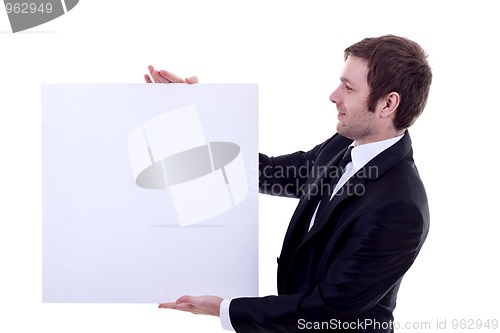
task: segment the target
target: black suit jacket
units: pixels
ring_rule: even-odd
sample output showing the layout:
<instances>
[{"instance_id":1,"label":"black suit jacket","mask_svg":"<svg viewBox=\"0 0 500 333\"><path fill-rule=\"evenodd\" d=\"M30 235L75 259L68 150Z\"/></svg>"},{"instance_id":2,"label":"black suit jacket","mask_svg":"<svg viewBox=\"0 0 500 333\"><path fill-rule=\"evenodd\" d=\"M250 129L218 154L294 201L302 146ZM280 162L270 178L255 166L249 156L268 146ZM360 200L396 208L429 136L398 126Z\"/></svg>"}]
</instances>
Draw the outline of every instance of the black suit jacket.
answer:
<instances>
[{"instance_id":1,"label":"black suit jacket","mask_svg":"<svg viewBox=\"0 0 500 333\"><path fill-rule=\"evenodd\" d=\"M403 138L373 159L351 178L316 218L312 229L307 232L311 217L320 199L318 191L338 162L351 141L337 134L308 152L301 152L273 158L260 154L260 190L264 193L301 198L286 232L278 264L278 295L259 298L238 298L231 301L230 312L231 323L237 332L301 332L310 329L318 331L379 332L392 332L392 313L395 307L397 292L403 276L413 263L427 235L429 226L429 213L426 193L413 160L410 135L406 132Z\"/></svg>"}]
</instances>

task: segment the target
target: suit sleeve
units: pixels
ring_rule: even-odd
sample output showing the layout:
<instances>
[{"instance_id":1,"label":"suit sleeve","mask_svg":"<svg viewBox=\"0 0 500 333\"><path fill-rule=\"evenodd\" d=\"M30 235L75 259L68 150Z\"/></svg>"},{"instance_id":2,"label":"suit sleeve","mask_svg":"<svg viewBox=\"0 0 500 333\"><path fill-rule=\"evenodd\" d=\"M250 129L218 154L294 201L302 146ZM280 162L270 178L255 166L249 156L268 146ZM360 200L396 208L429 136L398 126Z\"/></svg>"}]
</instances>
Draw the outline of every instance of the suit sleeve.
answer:
<instances>
[{"instance_id":1,"label":"suit sleeve","mask_svg":"<svg viewBox=\"0 0 500 333\"><path fill-rule=\"evenodd\" d=\"M274 157L270 157L264 154L259 154L259 189L261 193L286 197L299 198L304 190L304 186L307 182L309 177L314 173L313 169L318 156L329 143L333 141L338 141L339 151L343 146L345 139L337 134L306 152L300 151L290 154Z\"/></svg>"},{"instance_id":2,"label":"suit sleeve","mask_svg":"<svg viewBox=\"0 0 500 333\"><path fill-rule=\"evenodd\" d=\"M328 264L321 281L316 285L300 293L259 298L239 298L232 301L230 309L231 320L236 332L299 332L300 321L315 322L327 322L333 319L344 321L354 320L374 307L399 281L415 260L427 233L427 220L424 213L416 204L404 202L395 202L374 209L356 219L342 248L334 257L328 259Z\"/></svg>"}]
</instances>

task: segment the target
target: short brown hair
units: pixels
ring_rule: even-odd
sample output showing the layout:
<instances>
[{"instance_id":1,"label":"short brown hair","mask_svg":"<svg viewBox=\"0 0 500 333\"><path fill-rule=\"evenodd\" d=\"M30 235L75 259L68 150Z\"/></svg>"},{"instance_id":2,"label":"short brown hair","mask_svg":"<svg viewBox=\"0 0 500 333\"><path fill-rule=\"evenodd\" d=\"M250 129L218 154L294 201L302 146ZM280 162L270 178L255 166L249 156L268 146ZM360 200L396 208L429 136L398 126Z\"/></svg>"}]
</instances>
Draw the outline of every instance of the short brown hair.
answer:
<instances>
[{"instance_id":1,"label":"short brown hair","mask_svg":"<svg viewBox=\"0 0 500 333\"><path fill-rule=\"evenodd\" d=\"M409 128L422 112L426 105L432 79L432 72L427 60L427 54L418 44L406 38L392 35L388 35L375 38L366 38L345 49L344 56L346 60L350 55L362 58L368 61L367 82L371 90L368 100L368 109L373 112L376 104L381 98L391 92L397 92L400 96L400 102L394 120L394 127L399 130Z\"/></svg>"}]
</instances>

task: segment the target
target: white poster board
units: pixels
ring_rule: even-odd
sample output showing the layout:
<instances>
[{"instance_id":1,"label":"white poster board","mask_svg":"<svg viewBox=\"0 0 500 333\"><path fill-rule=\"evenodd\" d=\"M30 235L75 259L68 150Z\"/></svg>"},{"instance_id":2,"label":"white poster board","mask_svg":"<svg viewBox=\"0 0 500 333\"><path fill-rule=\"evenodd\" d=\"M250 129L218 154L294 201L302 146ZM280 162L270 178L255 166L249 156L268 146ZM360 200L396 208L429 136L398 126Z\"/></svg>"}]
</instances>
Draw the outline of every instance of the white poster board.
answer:
<instances>
[{"instance_id":1,"label":"white poster board","mask_svg":"<svg viewBox=\"0 0 500 333\"><path fill-rule=\"evenodd\" d=\"M258 93L256 85L244 84L47 84L42 86L43 224L43 302L152 303L174 300L184 294L214 294L222 297L253 296L258 295L258 237L257 176Z\"/></svg>"}]
</instances>

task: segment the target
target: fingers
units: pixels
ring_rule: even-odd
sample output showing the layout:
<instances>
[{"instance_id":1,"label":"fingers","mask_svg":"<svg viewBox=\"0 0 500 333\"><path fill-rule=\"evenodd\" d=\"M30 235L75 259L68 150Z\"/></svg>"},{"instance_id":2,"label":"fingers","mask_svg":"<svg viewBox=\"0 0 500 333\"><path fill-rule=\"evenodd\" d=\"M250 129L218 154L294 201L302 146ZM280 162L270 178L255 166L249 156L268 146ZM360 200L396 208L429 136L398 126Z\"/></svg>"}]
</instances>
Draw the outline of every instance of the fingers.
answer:
<instances>
[{"instance_id":1,"label":"fingers","mask_svg":"<svg viewBox=\"0 0 500 333\"><path fill-rule=\"evenodd\" d=\"M164 84L173 83L184 83L193 84L198 83L198 79L195 75L188 78L184 79L170 72L163 70L155 70L153 66L149 64L148 69L150 74L145 74L144 77L146 83L166 83Z\"/></svg>"},{"instance_id":2,"label":"fingers","mask_svg":"<svg viewBox=\"0 0 500 333\"><path fill-rule=\"evenodd\" d=\"M176 75L172 73L168 72L164 70L161 70L159 71L160 79L163 83L185 83L184 79L183 79Z\"/></svg>"},{"instance_id":3,"label":"fingers","mask_svg":"<svg viewBox=\"0 0 500 333\"><path fill-rule=\"evenodd\" d=\"M167 303L160 303L158 307L159 308L173 309L177 309L177 304L174 302L171 302Z\"/></svg>"},{"instance_id":4,"label":"fingers","mask_svg":"<svg viewBox=\"0 0 500 333\"><path fill-rule=\"evenodd\" d=\"M194 314L203 314L208 315L219 316L220 305L222 301L222 298L215 296L199 296L195 297L186 295L179 298L174 302L164 303L159 304L158 308L172 309L190 312Z\"/></svg>"},{"instance_id":5,"label":"fingers","mask_svg":"<svg viewBox=\"0 0 500 333\"><path fill-rule=\"evenodd\" d=\"M191 76L193 77L186 78L185 81L186 83L190 84L194 84L199 82L197 77L195 76Z\"/></svg>"},{"instance_id":6,"label":"fingers","mask_svg":"<svg viewBox=\"0 0 500 333\"><path fill-rule=\"evenodd\" d=\"M155 70L153 66L149 64L148 69L150 73L151 77L155 83L161 83L160 79L156 76L154 72L155 72ZM148 83L152 83L150 79Z\"/></svg>"},{"instance_id":7,"label":"fingers","mask_svg":"<svg viewBox=\"0 0 500 333\"><path fill-rule=\"evenodd\" d=\"M158 71L154 69L154 67L150 65L148 68L153 79L155 83L185 83L185 81L181 78L174 74L163 70Z\"/></svg>"},{"instance_id":8,"label":"fingers","mask_svg":"<svg viewBox=\"0 0 500 333\"><path fill-rule=\"evenodd\" d=\"M193 297L186 295L180 297L174 302L160 303L158 307L160 308L173 309L179 310L184 309L189 305L194 305L192 304L196 302L196 299L190 299Z\"/></svg>"},{"instance_id":9,"label":"fingers","mask_svg":"<svg viewBox=\"0 0 500 333\"><path fill-rule=\"evenodd\" d=\"M179 300L175 302L162 303L158 305L158 308L167 309L171 309L180 311L189 312L195 314L204 314L204 310L201 308L189 302L179 302Z\"/></svg>"}]
</instances>

